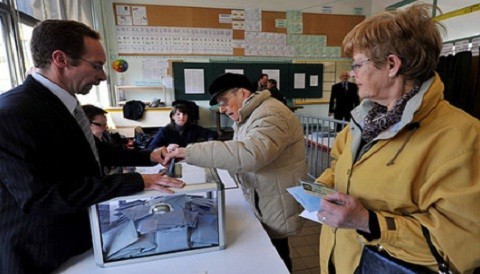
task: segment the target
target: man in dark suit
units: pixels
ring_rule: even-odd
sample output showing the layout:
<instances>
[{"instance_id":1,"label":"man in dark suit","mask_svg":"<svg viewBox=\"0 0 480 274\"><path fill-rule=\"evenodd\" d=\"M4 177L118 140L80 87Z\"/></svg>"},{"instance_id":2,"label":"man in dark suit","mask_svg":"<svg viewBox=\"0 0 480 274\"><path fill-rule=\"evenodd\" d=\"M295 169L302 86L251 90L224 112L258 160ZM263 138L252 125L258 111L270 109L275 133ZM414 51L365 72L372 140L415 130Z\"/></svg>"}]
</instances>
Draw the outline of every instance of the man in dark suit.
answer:
<instances>
[{"instance_id":1,"label":"man in dark suit","mask_svg":"<svg viewBox=\"0 0 480 274\"><path fill-rule=\"evenodd\" d=\"M79 106L76 94L87 94L93 85L97 85L106 78L103 68L106 59L104 50L99 41L100 35L87 26L74 21L47 20L35 27L31 40L31 49L36 71L27 77L23 84L0 96L0 273L48 273L72 256L83 253L91 247L91 237L87 210L89 206L118 196L130 195L145 189L154 189L172 193L168 187L183 187L183 182L157 174L144 175L136 173L101 176L100 163L116 160L115 151L99 145L97 150L87 119ZM161 160L160 151L147 151L130 158L130 164L143 165Z\"/></svg>"},{"instance_id":2,"label":"man in dark suit","mask_svg":"<svg viewBox=\"0 0 480 274\"><path fill-rule=\"evenodd\" d=\"M341 82L332 85L329 107L329 117L333 114L333 118L339 120L350 121L351 116L350 112L358 105L359 105L360 101L358 94L358 88L356 84L348 81L349 77L349 72L345 71L346 72L342 72L340 76ZM336 130L340 132L342 125L338 124Z\"/></svg>"},{"instance_id":3,"label":"man in dark suit","mask_svg":"<svg viewBox=\"0 0 480 274\"><path fill-rule=\"evenodd\" d=\"M267 89L267 82L269 78L268 74L263 73L261 74L260 74L256 82L255 82L251 84L255 87L255 91L262 91L266 89Z\"/></svg>"}]
</instances>

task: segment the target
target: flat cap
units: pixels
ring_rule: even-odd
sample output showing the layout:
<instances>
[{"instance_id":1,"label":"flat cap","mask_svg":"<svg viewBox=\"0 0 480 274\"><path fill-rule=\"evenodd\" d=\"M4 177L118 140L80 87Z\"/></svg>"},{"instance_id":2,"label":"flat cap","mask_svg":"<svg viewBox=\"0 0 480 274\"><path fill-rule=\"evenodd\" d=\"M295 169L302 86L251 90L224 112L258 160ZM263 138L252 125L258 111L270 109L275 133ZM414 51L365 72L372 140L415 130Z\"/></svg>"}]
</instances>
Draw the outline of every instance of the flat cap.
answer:
<instances>
[{"instance_id":1,"label":"flat cap","mask_svg":"<svg viewBox=\"0 0 480 274\"><path fill-rule=\"evenodd\" d=\"M217 104L216 97L222 93L228 90L236 88L244 88L250 91L254 90L252 85L248 78L242 74L226 73L219 76L215 79L213 81L210 85L208 89L211 97L210 101L210 105L214 105Z\"/></svg>"}]
</instances>

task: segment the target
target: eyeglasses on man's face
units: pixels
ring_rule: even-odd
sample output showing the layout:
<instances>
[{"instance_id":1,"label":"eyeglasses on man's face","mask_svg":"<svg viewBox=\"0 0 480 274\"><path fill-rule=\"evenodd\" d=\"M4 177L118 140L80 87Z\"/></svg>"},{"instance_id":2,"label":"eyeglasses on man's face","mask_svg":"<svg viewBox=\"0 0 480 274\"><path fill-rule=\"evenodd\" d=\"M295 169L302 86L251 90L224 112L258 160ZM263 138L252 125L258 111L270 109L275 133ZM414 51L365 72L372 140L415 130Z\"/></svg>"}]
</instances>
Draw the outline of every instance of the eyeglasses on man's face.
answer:
<instances>
[{"instance_id":1,"label":"eyeglasses on man's face","mask_svg":"<svg viewBox=\"0 0 480 274\"><path fill-rule=\"evenodd\" d=\"M95 70L101 72L99 71L103 72L104 70L103 65L98 64L87 60L81 57L78 57L78 59L79 59L86 62L92 66Z\"/></svg>"},{"instance_id":2,"label":"eyeglasses on man's face","mask_svg":"<svg viewBox=\"0 0 480 274\"><path fill-rule=\"evenodd\" d=\"M359 62L360 63L352 62L351 65L351 70L355 72L357 72L359 68L363 66L365 63L370 61L370 58Z\"/></svg>"},{"instance_id":3,"label":"eyeglasses on man's face","mask_svg":"<svg viewBox=\"0 0 480 274\"><path fill-rule=\"evenodd\" d=\"M99 127L106 128L108 127L108 124L105 122L93 122L93 121L90 123Z\"/></svg>"},{"instance_id":4,"label":"eyeglasses on man's face","mask_svg":"<svg viewBox=\"0 0 480 274\"><path fill-rule=\"evenodd\" d=\"M222 95L217 98L217 103L218 107L222 107L226 106L231 98L238 90L238 88L231 90L226 92Z\"/></svg>"}]
</instances>

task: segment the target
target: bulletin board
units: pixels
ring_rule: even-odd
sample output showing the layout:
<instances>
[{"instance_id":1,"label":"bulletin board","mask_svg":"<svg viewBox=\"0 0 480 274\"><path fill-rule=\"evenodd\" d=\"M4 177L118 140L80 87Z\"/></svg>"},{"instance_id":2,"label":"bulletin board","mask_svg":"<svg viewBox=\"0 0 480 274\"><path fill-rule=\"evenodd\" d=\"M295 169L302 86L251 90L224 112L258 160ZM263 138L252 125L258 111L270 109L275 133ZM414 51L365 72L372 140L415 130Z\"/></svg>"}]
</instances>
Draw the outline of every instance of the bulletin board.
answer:
<instances>
[{"instance_id":1,"label":"bulletin board","mask_svg":"<svg viewBox=\"0 0 480 274\"><path fill-rule=\"evenodd\" d=\"M266 63L262 62L252 63L247 63L231 62L227 63L221 62L214 62L214 75L217 76L227 72L232 72L242 74L244 75L253 83L256 83L259 77L263 73L268 74L270 78L277 80L277 87L284 96L288 96L286 91L288 86L289 70L290 63ZM274 75L270 72L275 72L278 76Z\"/></svg>"},{"instance_id":2,"label":"bulletin board","mask_svg":"<svg viewBox=\"0 0 480 274\"><path fill-rule=\"evenodd\" d=\"M287 12L262 11L258 9L260 24L258 31L248 24L254 19L247 18L245 13L252 14L249 10L152 5L113 3L117 36L117 42L119 46L119 55L188 55L205 56L214 55L237 56L283 56L291 58L310 55L325 58L332 54L340 54L339 48L344 37L353 27L365 19L364 15L341 15L306 13L299 13L302 27L294 33L285 24L285 20L289 21ZM254 45L260 49L252 49L247 45L253 38L259 42ZM172 51L172 47L190 44L194 45L187 49L176 49ZM173 32L179 33L178 36L162 35ZM309 48L316 44L320 48Z\"/></svg>"},{"instance_id":3,"label":"bulletin board","mask_svg":"<svg viewBox=\"0 0 480 274\"><path fill-rule=\"evenodd\" d=\"M172 62L175 100L209 100L210 98L208 91L208 85L212 82L214 78L213 69L213 63L206 63L184 62ZM202 80L196 79L197 80L192 79L192 84L197 86L189 86L188 79L188 73L189 71L193 73L201 71L203 78ZM187 78L187 82L185 81Z\"/></svg>"},{"instance_id":4,"label":"bulletin board","mask_svg":"<svg viewBox=\"0 0 480 274\"><path fill-rule=\"evenodd\" d=\"M269 78L277 78L278 86L281 94L289 99L298 98L318 98L322 97L323 78L323 64L304 64L282 63L235 63L229 62L201 63L175 62L173 64L174 91L176 99L191 100L209 100L208 86L218 76L226 72L231 72L245 75L252 83L256 81L261 73L269 72ZM202 78L196 78L200 73Z\"/></svg>"}]
</instances>

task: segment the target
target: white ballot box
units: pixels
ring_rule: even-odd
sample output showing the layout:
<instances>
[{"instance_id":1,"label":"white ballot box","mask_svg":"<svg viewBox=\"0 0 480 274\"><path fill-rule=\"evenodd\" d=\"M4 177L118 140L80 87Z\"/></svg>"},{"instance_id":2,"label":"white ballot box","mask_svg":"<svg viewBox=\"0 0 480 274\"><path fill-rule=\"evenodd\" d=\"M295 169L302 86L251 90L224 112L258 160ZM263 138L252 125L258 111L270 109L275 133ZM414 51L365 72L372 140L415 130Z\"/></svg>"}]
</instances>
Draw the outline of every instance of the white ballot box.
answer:
<instances>
[{"instance_id":1,"label":"white ballot box","mask_svg":"<svg viewBox=\"0 0 480 274\"><path fill-rule=\"evenodd\" d=\"M176 173L180 179L186 182L186 186L182 189L176 189L174 194L167 194L156 191L145 191L135 195L115 198L95 205L90 208L90 217L92 232L95 261L99 266L104 267L190 254L224 249L226 241L225 230L225 216L224 187L215 169L206 169L184 164L176 164Z\"/></svg>"}]
</instances>

